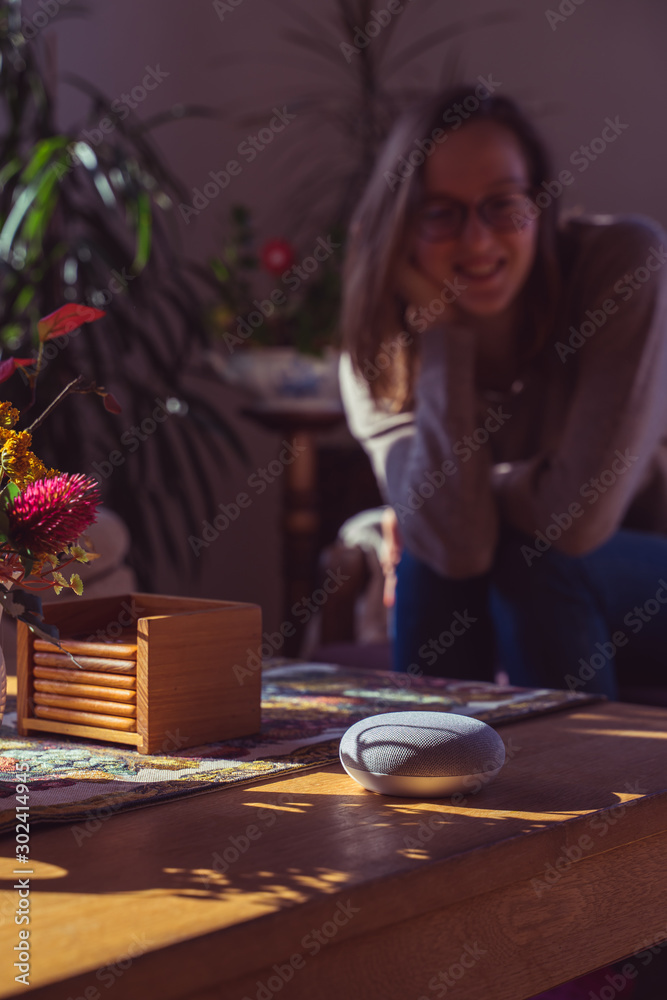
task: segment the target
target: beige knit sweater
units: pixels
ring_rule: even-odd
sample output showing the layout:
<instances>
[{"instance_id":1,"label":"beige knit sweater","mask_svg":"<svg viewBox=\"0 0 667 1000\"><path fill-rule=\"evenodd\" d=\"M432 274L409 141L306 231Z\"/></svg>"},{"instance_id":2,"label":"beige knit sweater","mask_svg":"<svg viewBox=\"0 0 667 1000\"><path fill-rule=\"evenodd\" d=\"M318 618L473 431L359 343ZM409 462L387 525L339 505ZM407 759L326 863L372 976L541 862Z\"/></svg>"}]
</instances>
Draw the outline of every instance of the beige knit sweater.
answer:
<instances>
[{"instance_id":1,"label":"beige knit sweater","mask_svg":"<svg viewBox=\"0 0 667 1000\"><path fill-rule=\"evenodd\" d=\"M477 391L474 381L474 341L463 326L435 326L421 335L420 367L416 385L414 412L392 414L372 400L366 381L354 373L348 355L341 360L340 383L350 428L367 452L386 498L396 511L405 545L416 556L445 576L463 577L486 572L492 564L501 524L505 521L533 538L537 551L550 544L571 555L585 554L605 542L621 525L667 534L667 237L657 224L639 217L596 217L571 220L561 232L564 278L563 318L552 338L509 393L495 400Z\"/></svg>"}]
</instances>

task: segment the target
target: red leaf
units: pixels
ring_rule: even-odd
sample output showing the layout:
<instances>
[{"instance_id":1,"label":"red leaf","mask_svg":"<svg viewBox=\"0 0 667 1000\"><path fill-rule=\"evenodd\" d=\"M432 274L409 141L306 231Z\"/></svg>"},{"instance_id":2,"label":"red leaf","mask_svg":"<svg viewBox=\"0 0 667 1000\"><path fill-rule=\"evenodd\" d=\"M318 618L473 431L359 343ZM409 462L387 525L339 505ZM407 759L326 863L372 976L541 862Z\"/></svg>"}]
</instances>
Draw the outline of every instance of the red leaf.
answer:
<instances>
[{"instance_id":1,"label":"red leaf","mask_svg":"<svg viewBox=\"0 0 667 1000\"><path fill-rule=\"evenodd\" d=\"M34 363L34 359L23 359L12 357L0 362L0 383L6 381L14 372L19 367L23 367L31 365Z\"/></svg>"},{"instance_id":2,"label":"red leaf","mask_svg":"<svg viewBox=\"0 0 667 1000\"><path fill-rule=\"evenodd\" d=\"M40 341L44 342L67 334L78 328L84 323L96 320L106 315L104 311L75 303L70 303L65 305L38 321L37 327Z\"/></svg>"},{"instance_id":3,"label":"red leaf","mask_svg":"<svg viewBox=\"0 0 667 1000\"><path fill-rule=\"evenodd\" d=\"M103 401L106 410L114 414L120 414L122 411L120 405L112 394L104 392L103 397Z\"/></svg>"}]
</instances>

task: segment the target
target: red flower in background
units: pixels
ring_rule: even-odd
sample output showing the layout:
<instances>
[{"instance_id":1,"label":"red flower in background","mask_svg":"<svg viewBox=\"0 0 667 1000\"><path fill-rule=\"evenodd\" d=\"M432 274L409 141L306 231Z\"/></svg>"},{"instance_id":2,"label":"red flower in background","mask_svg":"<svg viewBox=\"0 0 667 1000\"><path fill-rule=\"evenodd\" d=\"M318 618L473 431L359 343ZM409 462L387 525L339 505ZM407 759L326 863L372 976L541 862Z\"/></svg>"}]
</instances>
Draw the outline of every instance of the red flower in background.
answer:
<instances>
[{"instance_id":1,"label":"red flower in background","mask_svg":"<svg viewBox=\"0 0 667 1000\"><path fill-rule=\"evenodd\" d=\"M294 263L295 257L294 250L291 244L282 238L277 238L266 241L263 245L260 251L260 258L262 266L270 273L277 276Z\"/></svg>"},{"instance_id":2,"label":"red flower in background","mask_svg":"<svg viewBox=\"0 0 667 1000\"><path fill-rule=\"evenodd\" d=\"M50 478L41 479L27 485L6 509L11 540L15 545L36 555L60 552L73 543L96 520L96 507L101 501L99 486L94 478L82 475L61 473Z\"/></svg>"}]
</instances>

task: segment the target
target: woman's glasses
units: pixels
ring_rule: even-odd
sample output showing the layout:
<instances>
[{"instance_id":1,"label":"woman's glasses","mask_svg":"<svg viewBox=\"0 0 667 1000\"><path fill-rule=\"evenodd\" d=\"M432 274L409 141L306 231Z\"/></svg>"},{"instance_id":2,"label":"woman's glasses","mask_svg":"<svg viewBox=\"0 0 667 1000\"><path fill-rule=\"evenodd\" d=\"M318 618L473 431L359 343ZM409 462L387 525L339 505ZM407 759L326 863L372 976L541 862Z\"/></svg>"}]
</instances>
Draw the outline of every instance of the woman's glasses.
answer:
<instances>
[{"instance_id":1,"label":"woman's glasses","mask_svg":"<svg viewBox=\"0 0 667 1000\"><path fill-rule=\"evenodd\" d=\"M466 224L471 210L487 226L493 230L502 233L519 232L524 229L531 219L530 209L534 206L526 191L502 195L491 195L475 204L471 205L449 198L429 199L420 209L417 214L417 229L419 236L428 241L435 242L459 238Z\"/></svg>"}]
</instances>

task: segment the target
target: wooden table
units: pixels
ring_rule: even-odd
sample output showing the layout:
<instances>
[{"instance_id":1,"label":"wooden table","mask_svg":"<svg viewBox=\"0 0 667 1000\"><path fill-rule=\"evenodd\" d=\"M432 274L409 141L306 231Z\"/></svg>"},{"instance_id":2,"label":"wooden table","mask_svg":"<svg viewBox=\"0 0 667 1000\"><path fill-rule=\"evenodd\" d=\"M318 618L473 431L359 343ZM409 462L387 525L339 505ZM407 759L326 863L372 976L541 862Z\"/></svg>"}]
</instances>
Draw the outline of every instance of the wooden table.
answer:
<instances>
[{"instance_id":1,"label":"wooden table","mask_svg":"<svg viewBox=\"0 0 667 1000\"><path fill-rule=\"evenodd\" d=\"M1 925L2 996L96 1000L106 996L135 1000L273 1000L416 1000L440 996L448 976L447 1000L519 1000L646 947L648 942L667 936L667 712L661 709L604 703L499 727L511 757L496 781L458 807L447 799L422 802L367 794L334 765L94 820L89 829L66 826L36 829L31 837L31 986L12 983L11 961L19 930L14 924L13 860L2 861ZM14 842L3 837L5 860Z\"/></svg>"}]
</instances>

